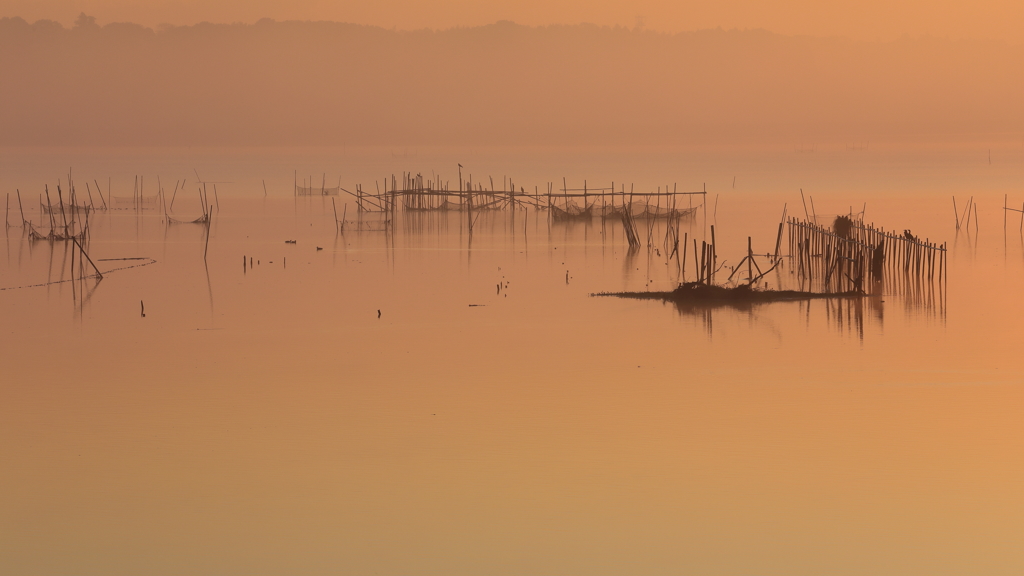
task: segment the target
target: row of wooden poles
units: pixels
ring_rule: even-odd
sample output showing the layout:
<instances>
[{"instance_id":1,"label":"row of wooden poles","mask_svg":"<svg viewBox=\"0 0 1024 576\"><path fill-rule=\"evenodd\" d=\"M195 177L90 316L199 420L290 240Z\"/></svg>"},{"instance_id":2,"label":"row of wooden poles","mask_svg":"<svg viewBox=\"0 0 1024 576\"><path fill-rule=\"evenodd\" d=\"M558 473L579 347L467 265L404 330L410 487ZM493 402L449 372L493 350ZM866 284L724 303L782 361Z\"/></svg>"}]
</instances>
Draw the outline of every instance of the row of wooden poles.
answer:
<instances>
[{"instance_id":1,"label":"row of wooden poles","mask_svg":"<svg viewBox=\"0 0 1024 576\"><path fill-rule=\"evenodd\" d=\"M57 203L53 203L47 186L45 187L47 203L43 206L40 194L40 218L45 214L49 225L49 231L45 235L38 232L30 220L25 217L19 189L17 193L18 205L21 216L23 233L27 233L30 240L43 240L51 243L59 241L70 242L76 247L71 253L71 272L73 279L75 272L75 255L79 255L78 261L81 279L86 277L85 265L87 262L94 276L101 279L103 276L87 252L85 247L89 238L89 219L90 205L79 204L69 173L69 189L66 203L61 185L57 185ZM10 195L8 192L5 217L5 229L10 227Z\"/></svg>"},{"instance_id":2,"label":"row of wooden poles","mask_svg":"<svg viewBox=\"0 0 1024 576\"><path fill-rule=\"evenodd\" d=\"M110 194L110 185L108 181L108 192L105 198L98 182L94 180L101 203L97 205L91 192L91 188L86 181L88 203L79 201L74 184L69 173L68 178L68 199L64 201L63 190L58 182L56 203L52 198L48 186L44 186L44 193L38 194L38 211L44 222L48 221L50 231L45 237L56 238L69 236L79 215L84 215L85 226L76 234L81 236L87 228L88 212L109 209L107 198L113 202L115 198ZM16 195L23 227L30 229L30 233L41 238L31 221L26 218L19 188ZM131 201L133 207L139 208L143 202L141 179L137 175L135 183L135 188ZM8 192L5 219L6 226L10 228L10 195ZM56 217L59 212L64 223L61 224ZM71 214L71 220L66 222L67 214ZM63 228L63 233L56 231Z\"/></svg>"},{"instance_id":3,"label":"row of wooden poles","mask_svg":"<svg viewBox=\"0 0 1024 576\"><path fill-rule=\"evenodd\" d=\"M901 235L867 224L852 223L845 236L837 235L834 230L806 221L788 218L790 255L796 260L796 272L810 281L820 281L824 292L862 291L866 281L882 282L887 274L900 274L922 280L945 280L948 274L946 245L918 239L906 231Z\"/></svg>"},{"instance_id":4,"label":"row of wooden poles","mask_svg":"<svg viewBox=\"0 0 1024 576\"><path fill-rule=\"evenodd\" d=\"M692 239L693 251L693 263L695 275L695 283L714 284L714 278L717 271L717 253L715 244L715 229L713 224L710 228L710 242L706 240L701 241L699 252L696 238ZM683 246L681 252L683 257L680 267L684 274L687 267L688 234L684 232Z\"/></svg>"},{"instance_id":5,"label":"row of wooden poles","mask_svg":"<svg viewBox=\"0 0 1024 576\"><path fill-rule=\"evenodd\" d=\"M473 181L472 176L463 181L460 171L458 190L450 190L449 183L435 176L429 179L418 173L403 172L400 179L395 175L376 183L377 193L367 192L358 184L353 192L341 186L326 188L326 174L319 190L306 186L306 181L301 188L295 178L295 196L335 196L340 191L354 197L359 219L353 223L359 231L389 231L396 211L463 211L468 213L467 220L471 229L475 221L474 212L509 209L546 209L554 220L585 219L593 215L592 208L600 201L601 216L621 218L631 250L641 246L641 235L632 210L634 198L643 198L644 212L640 217L671 219L693 214L692 199L694 195L706 196L706 189L694 192L681 192L674 186L659 187L657 192L636 193L621 186L617 192L614 181L609 188L594 188L584 180L583 188L569 188L565 178L562 190L556 190L550 181L542 194L536 186L533 194L520 187L518 192L512 178L503 177L501 190L496 188L493 178L488 177L488 185ZM339 216L335 200L331 198L338 230L345 230L347 212ZM383 220L363 222L362 213L384 214ZM677 209L678 199L683 196L690 198L690 207ZM653 224L648 224L648 244L652 242ZM584 208L575 207L572 199L582 199ZM652 212L652 198L657 202ZM700 204L706 211L706 202ZM661 208L665 196L665 209ZM570 213L572 207L579 209Z\"/></svg>"},{"instance_id":6,"label":"row of wooden poles","mask_svg":"<svg viewBox=\"0 0 1024 576\"><path fill-rule=\"evenodd\" d=\"M66 210L70 211L75 210L81 212L98 211L111 209L113 204L128 204L135 210L141 210L145 205L161 206L164 213L168 212L164 192L158 181L158 191L156 195L146 198L143 193L144 181L142 177L136 176L132 198L114 197L110 191L111 186L108 180L108 191L105 197L98 181L93 180L101 203L97 204L92 194L90 184L86 181L86 186L88 197L88 203L70 199L64 203ZM38 194L38 207L40 214L50 214L51 229L54 224L53 216L59 209L59 202L54 202L49 193L48 186L44 186L45 198L44 203L44 193ZM19 188L16 192L16 197L23 225L30 221L26 219ZM200 190L200 199L203 204L204 216L207 211L205 182ZM8 192L6 206L5 222L10 228L10 195ZM185 182L180 181L176 183L170 206L172 210L178 187ZM69 176L69 193L75 195L75 187ZM215 202L219 209L219 201L216 197L216 186L214 186Z\"/></svg>"},{"instance_id":7,"label":"row of wooden poles","mask_svg":"<svg viewBox=\"0 0 1024 576\"><path fill-rule=\"evenodd\" d=\"M710 241L703 240L698 247L697 238L692 239L694 282L710 285L715 284L715 277L724 265L719 266L717 262L717 253L715 237L715 227L713 224L710 228ZM753 284L772 271L777 267L780 261L776 261L774 265L762 271L756 260L752 247L752 238L748 237L747 253L733 269L727 280L731 280L736 273L744 269L745 263L748 283ZM672 247L669 258L682 256L680 268L685 274L688 258L688 234L684 233L681 249L679 246L678 231L666 235L665 244L667 250Z\"/></svg>"},{"instance_id":8,"label":"row of wooden poles","mask_svg":"<svg viewBox=\"0 0 1024 576\"><path fill-rule=\"evenodd\" d=\"M512 178L503 177L501 190L496 188L493 178L489 176L487 184L473 181L471 176L465 180L460 179L457 191L450 189L448 182L436 177L429 179L418 173L403 172L400 179L395 174L383 180L383 190L378 182L376 193L366 191L358 184L353 192L342 187L315 189L295 184L296 196L319 195L332 196L341 191L355 198L357 210L361 212L392 212L400 208L413 211L434 210L478 210L534 207L542 209L565 208L575 197L583 200L585 210L593 202L601 202L602 206L623 207L632 203L635 198L643 198L648 206L655 198L660 209L662 196L667 198L665 209L677 210L677 199L682 196L707 195L706 189L698 191L678 191L676 186L659 188L657 192L635 193L632 189L628 191L620 184L618 191L614 182L607 188L589 186L585 179L582 188L569 188L564 178L562 189L556 190L550 181L545 192L540 192L538 186L532 193L519 186L518 192ZM564 204L560 207L557 203L558 199Z\"/></svg>"},{"instance_id":9,"label":"row of wooden poles","mask_svg":"<svg viewBox=\"0 0 1024 576\"><path fill-rule=\"evenodd\" d=\"M928 238L922 240L905 230L903 234L898 234L876 227L872 224L863 224L854 222L850 229L850 236L857 241L882 249L883 269L901 270L905 274L929 280L935 278L944 279L948 272L946 243L939 244L931 242Z\"/></svg>"},{"instance_id":10,"label":"row of wooden poles","mask_svg":"<svg viewBox=\"0 0 1024 576\"><path fill-rule=\"evenodd\" d=\"M48 186L44 186L46 203L43 203L43 193L38 194L38 204L40 216L47 214L51 233L58 227L55 216L59 209L63 214L65 210L77 215L79 213L87 215L89 211L100 209L106 209L106 202L101 193L102 208L94 205L91 190L89 194L89 204L78 204L75 198L73 185L70 191L70 195L67 203L63 202L62 191L58 183L58 203L54 203L51 198ZM22 222L21 227L34 229L31 221L26 218L20 190L16 189L16 196L20 217ZM9 192L6 197L5 227L10 229L10 208L11 204Z\"/></svg>"},{"instance_id":11,"label":"row of wooden poles","mask_svg":"<svg viewBox=\"0 0 1024 576\"><path fill-rule=\"evenodd\" d=\"M975 204L972 196L970 197L963 212L958 209L955 196L953 196L954 213L956 220L956 228L958 231L962 228L970 229L972 210L973 209L975 231L977 232L979 228L976 202ZM1004 222L1004 233L1007 228L1007 218L1010 212L1020 213L1019 231L1024 232L1024 202L1019 209L1008 205L1008 195L1004 193L1004 204L1003 208Z\"/></svg>"},{"instance_id":12,"label":"row of wooden poles","mask_svg":"<svg viewBox=\"0 0 1024 576\"><path fill-rule=\"evenodd\" d=\"M88 202L79 202L75 185L69 172L67 181L69 189L66 203L61 185L57 185L57 203L52 200L48 186L44 186L46 204L43 203L43 195L39 194L39 213L43 223L48 223L49 231L45 235L38 232L32 221L26 218L20 194L20 190L16 190L19 210L21 215L22 227L27 230L30 239L34 240L65 241L69 240L74 242L85 260L87 260L98 277L103 277L89 257L83 245L87 243L89 231L89 213L96 210L106 210L119 199L111 194L109 180L106 199L99 184L94 180L101 203L100 207L96 205L87 181ZM130 201L134 210L138 211L146 204L154 204L154 207L162 207L166 224L177 223L169 215L164 191L158 182L158 190L155 196L147 199L143 194L143 179L136 175L133 195ZM198 189L203 215L189 223L206 223L207 229L204 250L204 260L207 254L209 239L209 225L211 221L214 205L219 209L219 201L216 196L216 186L214 185L215 203L209 203L205 183ZM10 195L8 192L6 206L5 223L9 229ZM176 181L175 196L179 185ZM172 196L171 207L175 200Z\"/></svg>"},{"instance_id":13,"label":"row of wooden poles","mask_svg":"<svg viewBox=\"0 0 1024 576\"><path fill-rule=\"evenodd\" d=\"M873 265L874 248L862 242L838 236L828 229L810 222L801 221L795 218L789 218L790 253L795 259L796 271L801 277L811 281L820 280L823 292L842 292L863 291L865 271L872 273L872 279L881 278L877 266L866 266L870 261Z\"/></svg>"}]
</instances>

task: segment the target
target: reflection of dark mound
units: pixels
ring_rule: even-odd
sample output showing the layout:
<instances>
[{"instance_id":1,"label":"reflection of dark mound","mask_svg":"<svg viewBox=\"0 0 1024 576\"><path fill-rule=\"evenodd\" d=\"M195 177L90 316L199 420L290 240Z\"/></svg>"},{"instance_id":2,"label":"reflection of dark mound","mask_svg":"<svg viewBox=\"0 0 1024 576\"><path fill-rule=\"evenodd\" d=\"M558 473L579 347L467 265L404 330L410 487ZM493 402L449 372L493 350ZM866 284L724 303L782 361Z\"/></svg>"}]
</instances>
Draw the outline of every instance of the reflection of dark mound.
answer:
<instances>
[{"instance_id":1,"label":"reflection of dark mound","mask_svg":"<svg viewBox=\"0 0 1024 576\"><path fill-rule=\"evenodd\" d=\"M824 298L859 298L865 295L861 292L821 293L790 290L754 290L748 284L734 287L725 287L692 282L682 284L675 290L668 292L626 292L593 294L597 296L612 296L626 298L658 300L672 302L681 307L700 307L731 306L743 308L753 304L786 301L799 301Z\"/></svg>"}]
</instances>

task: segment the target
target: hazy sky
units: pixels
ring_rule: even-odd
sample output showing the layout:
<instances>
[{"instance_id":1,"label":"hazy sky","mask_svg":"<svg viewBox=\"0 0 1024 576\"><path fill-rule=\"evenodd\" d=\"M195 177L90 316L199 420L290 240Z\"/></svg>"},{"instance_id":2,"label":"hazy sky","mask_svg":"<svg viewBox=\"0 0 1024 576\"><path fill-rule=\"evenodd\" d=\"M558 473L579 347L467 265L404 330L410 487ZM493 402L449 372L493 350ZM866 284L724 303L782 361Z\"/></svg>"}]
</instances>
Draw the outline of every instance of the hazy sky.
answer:
<instances>
[{"instance_id":1,"label":"hazy sky","mask_svg":"<svg viewBox=\"0 0 1024 576\"><path fill-rule=\"evenodd\" d=\"M837 35L866 40L883 40L928 34L942 37L992 39L1016 43L1024 39L1024 0L772 0L717 0L712 2L691 0L389 0L360 1L346 0L0 0L0 16L20 16L30 21L43 18L57 20L69 26L80 11L95 16L101 25L113 21L131 21L154 27L164 22L179 25L201 22L253 22L265 16L279 20L331 20L405 29L474 26L505 19L528 25L591 23L634 27L638 22L651 29L662 31L683 31L707 28L763 28L783 34Z\"/></svg>"}]
</instances>

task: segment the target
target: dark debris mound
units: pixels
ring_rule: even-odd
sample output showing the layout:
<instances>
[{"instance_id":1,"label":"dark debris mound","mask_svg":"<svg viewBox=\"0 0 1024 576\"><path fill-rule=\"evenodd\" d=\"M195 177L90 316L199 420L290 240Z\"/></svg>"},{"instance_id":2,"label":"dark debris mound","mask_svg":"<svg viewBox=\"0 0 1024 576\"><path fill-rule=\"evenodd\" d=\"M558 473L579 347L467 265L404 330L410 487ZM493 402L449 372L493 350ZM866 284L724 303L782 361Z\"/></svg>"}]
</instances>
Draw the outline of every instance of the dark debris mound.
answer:
<instances>
[{"instance_id":1,"label":"dark debris mound","mask_svg":"<svg viewBox=\"0 0 1024 576\"><path fill-rule=\"evenodd\" d=\"M843 238L849 238L854 225L853 220L849 217L844 215L840 215L835 218L832 226L834 234Z\"/></svg>"}]
</instances>

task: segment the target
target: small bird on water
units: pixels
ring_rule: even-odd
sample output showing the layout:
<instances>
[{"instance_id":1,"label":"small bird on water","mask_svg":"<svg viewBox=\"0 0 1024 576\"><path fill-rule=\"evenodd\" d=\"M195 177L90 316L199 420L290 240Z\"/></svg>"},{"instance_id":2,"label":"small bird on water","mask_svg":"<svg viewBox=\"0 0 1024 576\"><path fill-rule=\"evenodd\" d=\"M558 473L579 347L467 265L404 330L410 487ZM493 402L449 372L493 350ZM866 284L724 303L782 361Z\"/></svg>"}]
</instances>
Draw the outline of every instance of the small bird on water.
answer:
<instances>
[{"instance_id":1,"label":"small bird on water","mask_svg":"<svg viewBox=\"0 0 1024 576\"><path fill-rule=\"evenodd\" d=\"M378 318L382 317L381 316L381 311L382 310L378 309Z\"/></svg>"}]
</instances>

